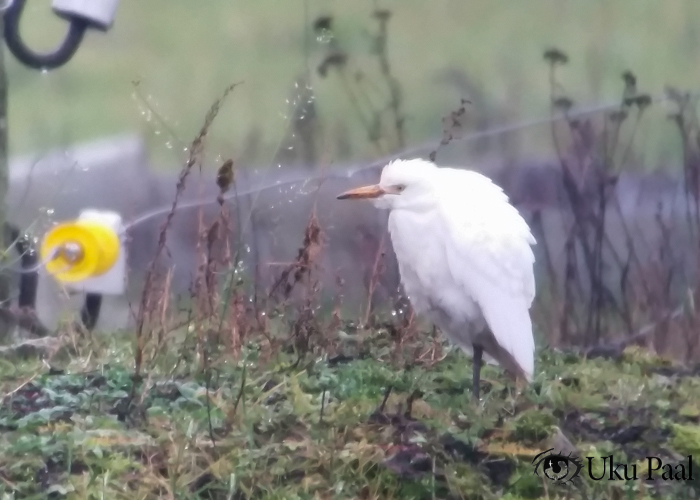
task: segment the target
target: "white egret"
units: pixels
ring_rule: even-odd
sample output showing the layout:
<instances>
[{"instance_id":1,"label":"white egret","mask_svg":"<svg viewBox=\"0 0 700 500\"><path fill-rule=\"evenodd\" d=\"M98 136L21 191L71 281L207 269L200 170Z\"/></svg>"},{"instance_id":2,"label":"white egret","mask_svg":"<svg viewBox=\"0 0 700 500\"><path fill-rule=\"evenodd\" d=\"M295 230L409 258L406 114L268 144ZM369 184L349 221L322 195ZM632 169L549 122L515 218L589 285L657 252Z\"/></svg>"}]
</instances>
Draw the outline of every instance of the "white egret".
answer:
<instances>
[{"instance_id":1,"label":"white egret","mask_svg":"<svg viewBox=\"0 0 700 500\"><path fill-rule=\"evenodd\" d=\"M529 382L533 376L535 347L529 310L535 297L534 256L531 246L536 243L527 224L502 190L487 177L474 171L441 167L422 159L392 161L384 167L379 184L357 188L339 195L337 199L371 199L376 208L390 209L388 224L393 248L397 258L402 285L416 313L425 315L453 342L473 357L473 397L478 400L482 357L486 362L499 364L515 379L523 378Z\"/></svg>"}]
</instances>

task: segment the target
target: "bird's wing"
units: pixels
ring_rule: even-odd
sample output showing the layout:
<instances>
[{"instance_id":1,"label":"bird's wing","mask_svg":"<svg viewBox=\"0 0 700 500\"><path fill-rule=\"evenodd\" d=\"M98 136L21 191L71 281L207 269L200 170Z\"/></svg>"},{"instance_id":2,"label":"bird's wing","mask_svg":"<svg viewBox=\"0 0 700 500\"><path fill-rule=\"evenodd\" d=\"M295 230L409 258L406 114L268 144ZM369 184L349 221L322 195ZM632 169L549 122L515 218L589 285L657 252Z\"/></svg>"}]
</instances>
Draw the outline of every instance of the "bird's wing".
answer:
<instances>
[{"instance_id":1,"label":"bird's wing","mask_svg":"<svg viewBox=\"0 0 700 500\"><path fill-rule=\"evenodd\" d=\"M460 175L451 179L449 191L440 200L440 218L446 232L445 245L446 261L451 274L463 292L478 303L483 315L499 345L511 354L529 380L534 372L534 342L529 309L535 296L534 255L531 246L535 241L526 222L509 202L502 190L487 178L476 173L460 171L474 176L468 179Z\"/></svg>"}]
</instances>

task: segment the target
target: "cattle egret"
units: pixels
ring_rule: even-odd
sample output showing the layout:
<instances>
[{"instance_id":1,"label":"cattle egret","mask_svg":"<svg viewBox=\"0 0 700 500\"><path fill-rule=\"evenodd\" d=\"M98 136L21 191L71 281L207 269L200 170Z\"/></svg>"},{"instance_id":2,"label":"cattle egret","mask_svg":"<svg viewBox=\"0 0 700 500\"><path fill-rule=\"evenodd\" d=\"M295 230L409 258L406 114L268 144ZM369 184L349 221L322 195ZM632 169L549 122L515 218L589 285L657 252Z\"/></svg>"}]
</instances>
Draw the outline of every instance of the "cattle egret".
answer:
<instances>
[{"instance_id":1,"label":"cattle egret","mask_svg":"<svg viewBox=\"0 0 700 500\"><path fill-rule=\"evenodd\" d=\"M357 188L339 195L337 199L371 199L376 208L389 209L388 228L398 263L402 285L416 313L428 318L457 345L473 358L473 397L479 401L479 385L482 360L499 364L513 377L531 381L534 369L534 341L529 311L535 295L534 256L531 246L536 243L527 224L502 189L485 176L474 171L441 167L422 159L392 161L384 167L379 184Z\"/></svg>"}]
</instances>

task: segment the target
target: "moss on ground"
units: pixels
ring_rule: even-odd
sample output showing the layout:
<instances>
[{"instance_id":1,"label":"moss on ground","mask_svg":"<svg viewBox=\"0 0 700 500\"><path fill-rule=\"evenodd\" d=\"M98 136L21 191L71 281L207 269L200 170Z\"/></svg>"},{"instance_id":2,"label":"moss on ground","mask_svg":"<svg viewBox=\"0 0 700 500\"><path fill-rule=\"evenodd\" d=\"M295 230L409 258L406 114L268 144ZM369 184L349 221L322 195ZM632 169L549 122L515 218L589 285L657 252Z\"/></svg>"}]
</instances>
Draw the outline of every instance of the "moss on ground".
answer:
<instances>
[{"instance_id":1,"label":"moss on ground","mask_svg":"<svg viewBox=\"0 0 700 500\"><path fill-rule=\"evenodd\" d=\"M272 361L263 361L256 346L248 347L237 362L229 358L205 374L180 368L169 374L155 366L139 383L133 400L129 343L116 337L91 355L75 356L61 365L29 360L0 364L3 400L0 409L0 490L3 499L177 498L182 499L430 499L699 498L697 481L667 480L645 481L649 455L674 464L700 455L700 380L691 369L682 371L638 351L627 351L620 361L584 360L571 354L542 350L535 381L519 395L495 367L484 368L483 403L477 407L470 401L471 363L459 352L450 352L445 359L432 364L406 363L399 368L382 332L373 334L364 356L343 355L296 362L296 356L280 354ZM571 452L569 439L585 467L572 483L558 484L534 473L533 458L552 447L566 455ZM585 457L611 456L618 463L638 464L639 481L590 480ZM601 460L593 460L593 474L601 474Z\"/></svg>"}]
</instances>

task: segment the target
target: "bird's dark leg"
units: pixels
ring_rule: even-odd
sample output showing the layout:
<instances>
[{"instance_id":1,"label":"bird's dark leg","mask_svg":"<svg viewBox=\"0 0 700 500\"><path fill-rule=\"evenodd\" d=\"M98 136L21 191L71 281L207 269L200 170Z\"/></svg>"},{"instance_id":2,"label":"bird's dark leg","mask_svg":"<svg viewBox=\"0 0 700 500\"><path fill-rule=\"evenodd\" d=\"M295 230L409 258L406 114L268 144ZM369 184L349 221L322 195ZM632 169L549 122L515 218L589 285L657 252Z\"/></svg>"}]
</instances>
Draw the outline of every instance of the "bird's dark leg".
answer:
<instances>
[{"instance_id":1,"label":"bird's dark leg","mask_svg":"<svg viewBox=\"0 0 700 500\"><path fill-rule=\"evenodd\" d=\"M483 348L477 345L473 345L473 400L478 402L480 398L480 373L482 362L483 352Z\"/></svg>"}]
</instances>

